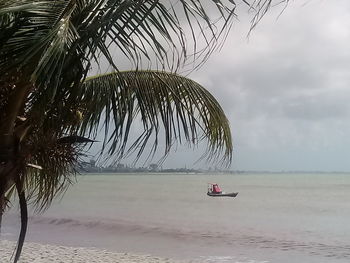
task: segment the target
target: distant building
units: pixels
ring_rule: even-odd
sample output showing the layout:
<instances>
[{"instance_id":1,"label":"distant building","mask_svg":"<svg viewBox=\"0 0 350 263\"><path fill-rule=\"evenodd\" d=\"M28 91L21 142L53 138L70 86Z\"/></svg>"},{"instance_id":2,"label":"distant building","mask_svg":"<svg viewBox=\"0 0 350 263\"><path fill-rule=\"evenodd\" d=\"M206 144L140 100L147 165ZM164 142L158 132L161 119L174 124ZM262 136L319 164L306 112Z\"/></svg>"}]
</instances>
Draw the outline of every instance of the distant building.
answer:
<instances>
[{"instance_id":1,"label":"distant building","mask_svg":"<svg viewBox=\"0 0 350 263\"><path fill-rule=\"evenodd\" d=\"M159 168L158 164L153 164L155 163L149 165L149 170L153 172L155 172L159 170Z\"/></svg>"}]
</instances>

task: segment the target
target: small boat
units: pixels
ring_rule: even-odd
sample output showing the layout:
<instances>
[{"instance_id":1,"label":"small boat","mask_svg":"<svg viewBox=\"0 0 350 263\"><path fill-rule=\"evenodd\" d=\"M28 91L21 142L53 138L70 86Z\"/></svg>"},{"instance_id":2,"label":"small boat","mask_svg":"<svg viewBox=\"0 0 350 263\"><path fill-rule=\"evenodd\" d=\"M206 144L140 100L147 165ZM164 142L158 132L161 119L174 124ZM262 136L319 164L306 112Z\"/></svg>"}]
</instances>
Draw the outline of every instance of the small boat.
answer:
<instances>
[{"instance_id":1,"label":"small boat","mask_svg":"<svg viewBox=\"0 0 350 263\"><path fill-rule=\"evenodd\" d=\"M208 183L208 190L207 194L208 196L217 197L236 197L238 194L238 192L234 192L228 193L223 192L218 185L219 184L213 183Z\"/></svg>"},{"instance_id":2,"label":"small boat","mask_svg":"<svg viewBox=\"0 0 350 263\"><path fill-rule=\"evenodd\" d=\"M207 194L208 196L217 197L236 197L238 194L238 192L226 193L225 192L219 193L214 193L208 192Z\"/></svg>"}]
</instances>

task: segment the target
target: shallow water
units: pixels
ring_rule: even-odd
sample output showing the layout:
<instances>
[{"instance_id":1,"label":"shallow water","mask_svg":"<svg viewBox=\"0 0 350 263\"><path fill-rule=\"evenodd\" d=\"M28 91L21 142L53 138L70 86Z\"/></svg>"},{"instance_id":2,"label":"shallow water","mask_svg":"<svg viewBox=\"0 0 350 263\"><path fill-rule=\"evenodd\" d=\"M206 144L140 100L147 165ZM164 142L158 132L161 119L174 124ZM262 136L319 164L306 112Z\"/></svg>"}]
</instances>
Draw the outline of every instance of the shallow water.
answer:
<instances>
[{"instance_id":1,"label":"shallow water","mask_svg":"<svg viewBox=\"0 0 350 263\"><path fill-rule=\"evenodd\" d=\"M323 262L350 262L350 225L347 221L350 217L350 174L250 174L216 175L172 174L100 175L78 176L78 183L71 187L62 200L56 201L50 209L40 216L31 216L28 236L27 240L77 246L95 246L123 252L145 253L174 258L199 259L204 262L266 263ZM235 198L211 198L206 195L207 182L216 182L227 192L236 191L240 194ZM14 239L19 224L15 209L4 218L3 237Z\"/></svg>"}]
</instances>

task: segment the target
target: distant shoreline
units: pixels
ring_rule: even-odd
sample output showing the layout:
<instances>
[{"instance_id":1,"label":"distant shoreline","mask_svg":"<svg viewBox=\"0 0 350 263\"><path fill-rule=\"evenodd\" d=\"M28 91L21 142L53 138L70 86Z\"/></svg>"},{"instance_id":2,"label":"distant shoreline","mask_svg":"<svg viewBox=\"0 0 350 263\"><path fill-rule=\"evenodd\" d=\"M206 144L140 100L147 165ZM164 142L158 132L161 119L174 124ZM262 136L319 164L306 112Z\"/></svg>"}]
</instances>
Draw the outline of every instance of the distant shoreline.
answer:
<instances>
[{"instance_id":1,"label":"distant shoreline","mask_svg":"<svg viewBox=\"0 0 350 263\"><path fill-rule=\"evenodd\" d=\"M136 167L131 165L120 163L114 165L104 166L99 166L96 160L90 158L90 161L86 161L79 164L75 169L80 173L105 173L103 174L112 173L120 173L124 174L131 173L138 173L142 174L153 173L163 173L186 174L350 174L350 171L339 171L305 170L262 170L247 170L223 168L218 167L196 168L179 167L177 168L165 168L160 164L156 163L152 163L147 166L141 167Z\"/></svg>"},{"instance_id":2,"label":"distant shoreline","mask_svg":"<svg viewBox=\"0 0 350 263\"><path fill-rule=\"evenodd\" d=\"M209 170L204 170L186 169L188 170L180 169L173 169L153 170L141 169L135 168L137 169L123 170L111 170L107 169L91 170L79 170L79 174L200 174L206 175L215 174L350 174L350 171L246 171L216 170L213 171Z\"/></svg>"}]
</instances>

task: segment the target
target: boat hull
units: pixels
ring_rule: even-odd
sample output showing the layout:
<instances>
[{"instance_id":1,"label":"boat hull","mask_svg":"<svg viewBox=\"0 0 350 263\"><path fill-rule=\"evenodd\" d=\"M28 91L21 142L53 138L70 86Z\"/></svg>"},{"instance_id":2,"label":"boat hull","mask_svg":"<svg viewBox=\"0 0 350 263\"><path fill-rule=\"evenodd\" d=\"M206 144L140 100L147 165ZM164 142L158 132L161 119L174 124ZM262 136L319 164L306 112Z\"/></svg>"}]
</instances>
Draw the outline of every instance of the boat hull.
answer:
<instances>
[{"instance_id":1,"label":"boat hull","mask_svg":"<svg viewBox=\"0 0 350 263\"><path fill-rule=\"evenodd\" d=\"M229 193L212 193L208 192L207 195L213 197L235 197L239 194L237 192Z\"/></svg>"}]
</instances>

